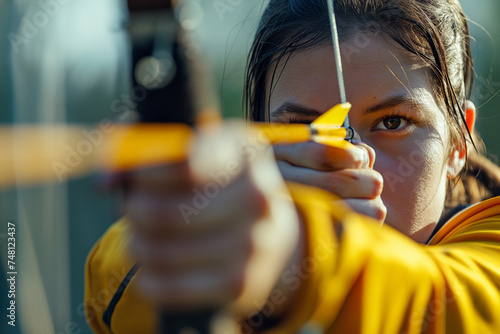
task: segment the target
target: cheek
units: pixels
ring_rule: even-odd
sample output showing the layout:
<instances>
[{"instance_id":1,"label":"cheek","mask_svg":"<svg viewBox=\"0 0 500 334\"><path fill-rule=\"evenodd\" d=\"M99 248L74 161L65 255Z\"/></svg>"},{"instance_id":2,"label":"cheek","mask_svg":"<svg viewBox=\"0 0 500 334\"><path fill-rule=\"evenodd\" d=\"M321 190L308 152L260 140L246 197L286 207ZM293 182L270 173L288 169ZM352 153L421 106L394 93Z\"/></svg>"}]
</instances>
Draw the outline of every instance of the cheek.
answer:
<instances>
[{"instance_id":1,"label":"cheek","mask_svg":"<svg viewBox=\"0 0 500 334\"><path fill-rule=\"evenodd\" d=\"M444 145L433 140L418 141L395 143L376 149L377 159L374 168L381 173L384 179L384 189L382 198L388 210L387 223L409 236L431 223L435 223L440 217L444 203L444 199L446 188L446 176L444 160ZM419 146L414 143L419 142Z\"/></svg>"}]
</instances>

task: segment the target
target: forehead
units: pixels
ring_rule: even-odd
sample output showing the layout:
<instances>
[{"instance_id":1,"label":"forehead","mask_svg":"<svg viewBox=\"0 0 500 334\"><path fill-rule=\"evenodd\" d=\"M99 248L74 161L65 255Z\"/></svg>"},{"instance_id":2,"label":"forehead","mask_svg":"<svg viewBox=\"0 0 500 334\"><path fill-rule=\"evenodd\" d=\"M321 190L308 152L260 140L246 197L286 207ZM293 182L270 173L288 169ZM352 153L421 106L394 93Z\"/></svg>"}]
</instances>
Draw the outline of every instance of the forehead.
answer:
<instances>
[{"instance_id":1,"label":"forehead","mask_svg":"<svg viewBox=\"0 0 500 334\"><path fill-rule=\"evenodd\" d=\"M392 95L419 94L425 91L433 95L432 82L430 72L423 62L403 49L395 43L379 36L368 36L360 43L360 36L358 35L341 44L345 84L349 102L353 104L365 104L369 102L375 103ZM272 92L270 99L270 108L271 112L286 102L295 102L319 110L328 110L331 106L340 102L339 91L333 49L331 44L326 44L310 49L297 52L287 59L280 60L273 83L269 74L267 92Z\"/></svg>"}]
</instances>

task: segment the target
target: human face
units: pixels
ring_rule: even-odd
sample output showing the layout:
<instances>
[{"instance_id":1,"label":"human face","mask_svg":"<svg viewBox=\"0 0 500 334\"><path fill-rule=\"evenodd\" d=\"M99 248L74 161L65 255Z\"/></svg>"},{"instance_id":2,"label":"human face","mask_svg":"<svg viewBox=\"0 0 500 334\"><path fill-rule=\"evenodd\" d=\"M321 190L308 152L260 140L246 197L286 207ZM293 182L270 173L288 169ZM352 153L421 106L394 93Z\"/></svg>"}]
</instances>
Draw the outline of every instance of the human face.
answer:
<instances>
[{"instance_id":1,"label":"human face","mask_svg":"<svg viewBox=\"0 0 500 334\"><path fill-rule=\"evenodd\" d=\"M352 47L352 40L342 43L344 72L348 99L353 106L349 116L351 124L363 141L376 151L376 161L374 167L384 177L384 188L382 198L388 210L386 223L419 242L425 242L442 214L446 192L450 134L447 121L440 100L435 96L430 71L411 55L392 42L378 36L370 39L370 43L360 51ZM309 123L340 101L332 46L328 44L293 54L286 65L278 68L279 80L274 82L268 111L272 122L300 122Z\"/></svg>"}]
</instances>

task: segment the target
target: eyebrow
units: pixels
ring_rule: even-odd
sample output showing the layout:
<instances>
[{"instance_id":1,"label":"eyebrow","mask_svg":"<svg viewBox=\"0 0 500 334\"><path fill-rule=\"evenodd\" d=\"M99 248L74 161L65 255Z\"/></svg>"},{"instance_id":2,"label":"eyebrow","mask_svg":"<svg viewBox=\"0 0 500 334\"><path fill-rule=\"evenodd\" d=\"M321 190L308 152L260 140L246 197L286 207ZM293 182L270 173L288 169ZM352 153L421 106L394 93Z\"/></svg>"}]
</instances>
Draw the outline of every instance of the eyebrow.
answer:
<instances>
[{"instance_id":1,"label":"eyebrow","mask_svg":"<svg viewBox=\"0 0 500 334\"><path fill-rule=\"evenodd\" d=\"M294 102L288 101L279 106L278 108L271 112L271 117L277 117L289 114L290 113L299 114L303 116L316 118L322 115L324 112L311 108L306 107ZM405 104L409 104L414 106L418 106L419 104L412 96L408 95L401 95L399 96L391 97L375 105L370 107L363 112L364 116L384 110L393 108L400 105Z\"/></svg>"},{"instance_id":2,"label":"eyebrow","mask_svg":"<svg viewBox=\"0 0 500 334\"><path fill-rule=\"evenodd\" d=\"M321 116L324 112L311 108L306 107L294 102L288 101L279 106L278 108L271 112L271 117L277 117L289 114L290 113L300 114L303 116L313 117L317 117Z\"/></svg>"},{"instance_id":3,"label":"eyebrow","mask_svg":"<svg viewBox=\"0 0 500 334\"><path fill-rule=\"evenodd\" d=\"M391 97L365 110L363 113L364 116L384 110L393 108L400 105L405 104L409 104L413 106L417 106L419 105L418 101L414 99L411 95L401 95L399 96Z\"/></svg>"}]
</instances>

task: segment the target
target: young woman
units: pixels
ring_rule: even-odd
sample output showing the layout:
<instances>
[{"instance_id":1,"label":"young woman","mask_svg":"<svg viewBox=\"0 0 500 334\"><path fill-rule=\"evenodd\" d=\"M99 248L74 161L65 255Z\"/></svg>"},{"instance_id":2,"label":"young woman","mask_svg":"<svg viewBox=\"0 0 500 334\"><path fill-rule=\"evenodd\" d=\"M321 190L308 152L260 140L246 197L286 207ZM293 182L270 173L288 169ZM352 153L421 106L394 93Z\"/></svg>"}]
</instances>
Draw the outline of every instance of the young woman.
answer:
<instances>
[{"instance_id":1,"label":"young woman","mask_svg":"<svg viewBox=\"0 0 500 334\"><path fill-rule=\"evenodd\" d=\"M90 325L98 332L130 333L154 331L156 314L151 301L170 309L229 308L239 317L242 333L266 332L295 333L305 328L328 333L500 333L500 199L491 199L471 207L449 220L440 218L457 205L470 205L491 196L500 183L498 169L478 154L479 141L473 139L475 108L469 100L473 73L466 19L457 0L337 0L335 6L340 33L347 93L352 106L350 121L358 135L357 150L343 151L312 143L275 146L275 153L283 179L312 186L287 184L293 200L289 199L275 165L263 146L239 146L245 132L235 124L216 136L213 131L203 135L187 163L135 173L129 180L128 217L112 227L91 252L87 266L87 308ZM326 1L298 0L271 0L263 15L249 59L247 98L251 120L287 123L309 123L339 101ZM353 213L340 204L340 197L356 211L386 222L381 228L375 220ZM112 273L129 273L120 285ZM129 247L133 255L124 252Z\"/></svg>"},{"instance_id":2,"label":"young woman","mask_svg":"<svg viewBox=\"0 0 500 334\"><path fill-rule=\"evenodd\" d=\"M366 144L374 149L377 156L374 168L384 176L383 200L388 209L387 223L420 242L425 242L443 212L443 207L474 203L492 195L491 191L498 187L499 174L484 172L473 187L466 179L465 190L458 184L466 158L465 141L470 138L465 125L467 119L472 133L476 108L468 100L472 88L473 72L467 23L458 1L368 1L362 4L357 1L337 1L347 95L354 108L350 114L351 123ZM291 123L309 123L339 100L332 46L325 1L272 1L264 15L251 52L247 80L247 97L250 120ZM344 184L346 173L319 173L331 170L328 161L319 160L318 155L331 161L337 151L328 158L318 145L309 143L276 149L284 179L310 184L343 195L358 185ZM475 148L481 148L476 138L474 148L469 144L472 165L468 169L477 172L479 160L486 166L492 166L484 159L479 159ZM371 215L375 217L384 215L372 210Z\"/></svg>"}]
</instances>

